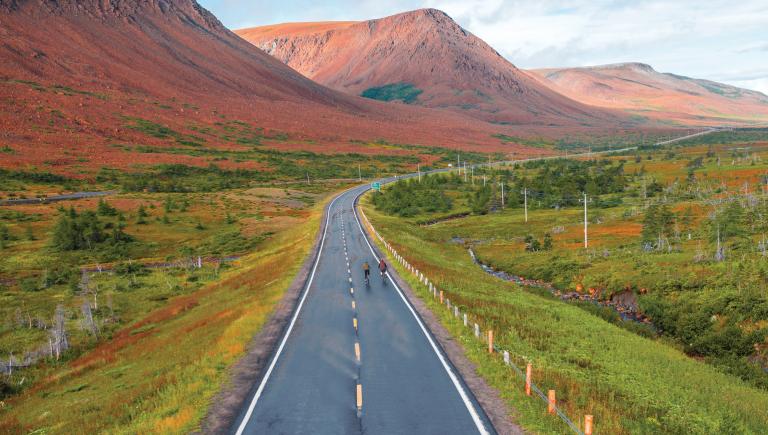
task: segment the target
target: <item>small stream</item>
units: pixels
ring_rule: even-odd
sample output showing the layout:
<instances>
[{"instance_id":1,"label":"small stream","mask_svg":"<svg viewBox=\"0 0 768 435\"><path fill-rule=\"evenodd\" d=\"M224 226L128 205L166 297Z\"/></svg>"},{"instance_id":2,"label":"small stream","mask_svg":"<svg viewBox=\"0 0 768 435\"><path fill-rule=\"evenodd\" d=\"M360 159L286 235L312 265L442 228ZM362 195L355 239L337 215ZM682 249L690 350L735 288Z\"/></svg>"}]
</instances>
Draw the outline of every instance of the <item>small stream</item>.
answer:
<instances>
[{"instance_id":1,"label":"small stream","mask_svg":"<svg viewBox=\"0 0 768 435\"><path fill-rule=\"evenodd\" d=\"M633 292L628 290L612 295L610 300L604 300L595 295L579 293L575 291L567 292L563 292L550 283L542 280L537 280L527 279L521 276L510 274L506 272L497 270L490 266L479 261L471 247L467 249L474 263L481 267L485 272L502 280L515 283L523 286L539 288L547 290L553 295L561 300L573 302L577 301L588 302L611 309L618 314L623 321L630 321L645 324L653 327L651 320L639 311L636 297Z\"/></svg>"}]
</instances>

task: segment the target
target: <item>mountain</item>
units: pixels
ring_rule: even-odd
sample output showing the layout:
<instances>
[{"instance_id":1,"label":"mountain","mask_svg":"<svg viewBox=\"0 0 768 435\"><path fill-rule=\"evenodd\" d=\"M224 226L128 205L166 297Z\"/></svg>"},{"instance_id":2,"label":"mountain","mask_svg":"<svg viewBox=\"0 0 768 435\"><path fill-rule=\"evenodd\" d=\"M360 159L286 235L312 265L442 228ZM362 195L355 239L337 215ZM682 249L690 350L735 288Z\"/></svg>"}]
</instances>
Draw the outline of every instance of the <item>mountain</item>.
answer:
<instances>
[{"instance_id":1,"label":"mountain","mask_svg":"<svg viewBox=\"0 0 768 435\"><path fill-rule=\"evenodd\" d=\"M385 140L402 143L495 150L515 148L492 137L500 128L451 113L409 106L401 107L337 92L304 77L229 31L213 15L192 0L0 0L0 146L16 151L3 154L0 166L48 165L55 170L66 167L78 174L78 166L127 168L137 163L156 163L162 157L171 162L211 163L199 157L118 153L114 147L167 144L168 138L203 137L209 146L221 146L222 133L210 133L234 121L248 124L263 137L282 137L269 143L270 147L324 152L351 151L374 153L376 147L354 146L353 141ZM238 166L235 161L216 164Z\"/></svg>"},{"instance_id":2,"label":"mountain","mask_svg":"<svg viewBox=\"0 0 768 435\"><path fill-rule=\"evenodd\" d=\"M446 108L484 120L502 124L573 125L617 125L624 120L615 113L581 104L547 88L527 73L517 68L482 40L464 29L443 12L433 9L422 9L375 20L356 22L291 23L236 30L237 34L314 81L346 93L434 108Z\"/></svg>"},{"instance_id":3,"label":"mountain","mask_svg":"<svg viewBox=\"0 0 768 435\"><path fill-rule=\"evenodd\" d=\"M705 124L742 125L768 122L768 97L761 93L711 81L658 72L648 65L640 63L622 63L609 65L579 68L559 68L532 70L542 83L571 98L586 104L607 108L626 110L641 116L677 121L686 124Z\"/></svg>"}]
</instances>

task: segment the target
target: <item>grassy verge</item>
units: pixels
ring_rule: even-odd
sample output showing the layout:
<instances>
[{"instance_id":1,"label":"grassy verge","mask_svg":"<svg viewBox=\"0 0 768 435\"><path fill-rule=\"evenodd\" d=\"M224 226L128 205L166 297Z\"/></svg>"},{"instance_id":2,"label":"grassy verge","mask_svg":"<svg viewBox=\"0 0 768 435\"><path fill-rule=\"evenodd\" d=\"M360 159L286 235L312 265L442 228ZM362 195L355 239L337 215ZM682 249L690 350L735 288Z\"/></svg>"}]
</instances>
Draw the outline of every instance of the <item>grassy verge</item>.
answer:
<instances>
[{"instance_id":1,"label":"grassy verge","mask_svg":"<svg viewBox=\"0 0 768 435\"><path fill-rule=\"evenodd\" d=\"M768 417L764 412L768 404L768 394L689 357L662 342L645 339L602 320L576 307L528 292L513 284L500 281L486 274L473 264L461 245L453 245L405 219L382 215L367 204L367 198L363 202L366 213L383 236L414 265L429 276L463 312L467 312L486 329L494 329L498 345L509 350L518 366L530 361L534 366L534 378L543 390L556 389L562 409L575 420L588 413L595 416L597 433L764 433L768 428ZM522 396L522 384L498 356L489 357L478 342L443 309L434 305L425 288L403 273L417 292L434 309L445 325L464 344L470 359L477 364L478 371L516 410L515 418L524 428L543 433L563 433L567 428L546 414L546 408L538 400Z\"/></svg>"},{"instance_id":2,"label":"grassy verge","mask_svg":"<svg viewBox=\"0 0 768 435\"><path fill-rule=\"evenodd\" d=\"M61 361L47 360L40 369L48 373L32 387L0 404L0 433L21 433L33 431L64 433L91 433L98 432L121 433L185 433L195 429L207 408L209 400L227 380L227 368L241 356L252 336L265 322L300 266L313 241L321 217L323 200L304 213L296 215L289 225L274 229L272 236L260 244L257 251L240 259L235 267L220 272L218 279L186 293L168 297L167 301L114 333L110 339L99 343L94 349ZM159 281L157 288L166 285Z\"/></svg>"}]
</instances>

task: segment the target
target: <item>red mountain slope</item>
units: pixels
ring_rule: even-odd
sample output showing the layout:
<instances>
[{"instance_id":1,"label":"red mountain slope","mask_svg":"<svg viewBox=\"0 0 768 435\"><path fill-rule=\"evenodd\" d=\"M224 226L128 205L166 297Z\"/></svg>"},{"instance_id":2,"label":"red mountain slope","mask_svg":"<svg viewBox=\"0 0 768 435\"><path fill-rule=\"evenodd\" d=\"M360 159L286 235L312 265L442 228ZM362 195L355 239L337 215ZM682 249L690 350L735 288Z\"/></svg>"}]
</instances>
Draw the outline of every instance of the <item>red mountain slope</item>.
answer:
<instances>
[{"instance_id":1,"label":"red mountain slope","mask_svg":"<svg viewBox=\"0 0 768 435\"><path fill-rule=\"evenodd\" d=\"M491 136L500 128L450 113L414 107L401 107L339 93L309 80L226 29L214 16L192 0L0 0L0 147L9 146L16 152L2 154L0 166L44 165L78 172L80 167L124 167L169 161L205 165L209 160L187 156L128 154L115 151L115 144L159 145L167 142L130 128L130 119L141 118L185 134L201 134L199 129L237 120L268 131L285 132L290 139L265 143L269 147L301 149L323 152L354 151L373 153L381 150L351 144L350 139L369 141L383 139L394 142L494 150L525 149L502 144ZM210 137L206 146L225 146ZM219 164L236 166L241 164L229 161Z\"/></svg>"},{"instance_id":2,"label":"red mountain slope","mask_svg":"<svg viewBox=\"0 0 768 435\"><path fill-rule=\"evenodd\" d=\"M602 107L627 110L642 116L671 120L687 124L697 123L706 124L742 125L768 122L768 97L761 93L715 82L658 72L648 65L636 63L628 63L580 68L544 69L533 71L543 83L555 90L583 103Z\"/></svg>"},{"instance_id":3,"label":"red mountain slope","mask_svg":"<svg viewBox=\"0 0 768 435\"><path fill-rule=\"evenodd\" d=\"M411 103L434 108L447 108L485 120L505 124L574 125L616 125L623 119L608 111L584 105L554 92L514 66L483 41L462 28L443 12L433 9L423 9L379 19L361 22L292 23L238 30L236 33L311 79L335 89L356 95L377 87L406 83L422 91Z\"/></svg>"}]
</instances>

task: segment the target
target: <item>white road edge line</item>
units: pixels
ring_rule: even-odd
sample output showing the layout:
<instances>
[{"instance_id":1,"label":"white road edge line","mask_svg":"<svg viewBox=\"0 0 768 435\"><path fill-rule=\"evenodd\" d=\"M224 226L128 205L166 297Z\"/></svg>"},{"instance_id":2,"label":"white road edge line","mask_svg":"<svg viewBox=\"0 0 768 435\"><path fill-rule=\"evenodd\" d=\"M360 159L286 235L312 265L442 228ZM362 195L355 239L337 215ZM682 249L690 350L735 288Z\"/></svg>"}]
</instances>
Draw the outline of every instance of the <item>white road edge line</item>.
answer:
<instances>
[{"instance_id":1,"label":"white road edge line","mask_svg":"<svg viewBox=\"0 0 768 435\"><path fill-rule=\"evenodd\" d=\"M333 206L337 199L339 199L353 189L349 189L335 197L328 206L325 225L324 224L323 234L317 257L303 295L279 346L275 355L256 392L242 421L237 430L236 435L242 435L249 421L257 403L263 391L287 341L290 335L308 294L315 275L316 270L322 256L324 244L326 238L328 226L333 217L332 210Z\"/></svg>"},{"instance_id":2,"label":"white road edge line","mask_svg":"<svg viewBox=\"0 0 768 435\"><path fill-rule=\"evenodd\" d=\"M439 359L462 399L476 426L480 434L489 435L489 433L466 392L440 350L438 348L421 320L399 287L387 271L387 277L397 290L399 295L417 322L432 348L437 355ZM353 202L353 214L365 241L375 259L379 262L379 258L376 254L369 241L367 236L363 230L355 209L355 201L369 189L365 189L362 193L357 196Z\"/></svg>"}]
</instances>

